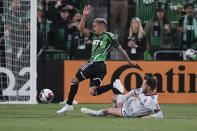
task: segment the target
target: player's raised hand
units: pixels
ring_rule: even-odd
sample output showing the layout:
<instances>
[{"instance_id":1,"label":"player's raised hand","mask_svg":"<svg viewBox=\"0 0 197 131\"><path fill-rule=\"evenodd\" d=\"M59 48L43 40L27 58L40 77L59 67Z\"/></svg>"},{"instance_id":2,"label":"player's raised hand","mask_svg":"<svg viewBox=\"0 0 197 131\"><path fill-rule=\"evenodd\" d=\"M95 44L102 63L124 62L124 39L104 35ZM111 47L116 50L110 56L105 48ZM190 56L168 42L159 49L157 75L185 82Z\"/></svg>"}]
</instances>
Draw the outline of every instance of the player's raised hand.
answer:
<instances>
[{"instance_id":1,"label":"player's raised hand","mask_svg":"<svg viewBox=\"0 0 197 131\"><path fill-rule=\"evenodd\" d=\"M87 7L86 5L83 11L83 14L86 15L88 15L91 11L91 6L89 4Z\"/></svg>"}]
</instances>

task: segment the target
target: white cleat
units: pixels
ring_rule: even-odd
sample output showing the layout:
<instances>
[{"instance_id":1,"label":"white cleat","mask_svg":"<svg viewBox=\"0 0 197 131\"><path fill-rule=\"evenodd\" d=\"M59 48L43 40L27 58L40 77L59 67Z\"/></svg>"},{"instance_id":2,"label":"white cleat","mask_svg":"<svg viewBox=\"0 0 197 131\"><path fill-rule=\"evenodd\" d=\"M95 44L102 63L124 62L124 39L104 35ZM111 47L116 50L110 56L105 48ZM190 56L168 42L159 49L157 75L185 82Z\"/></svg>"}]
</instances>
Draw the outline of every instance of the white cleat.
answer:
<instances>
[{"instance_id":1,"label":"white cleat","mask_svg":"<svg viewBox=\"0 0 197 131\"><path fill-rule=\"evenodd\" d=\"M91 115L96 115L94 110L93 110L86 108L81 108L81 112L84 114Z\"/></svg>"},{"instance_id":2,"label":"white cleat","mask_svg":"<svg viewBox=\"0 0 197 131\"><path fill-rule=\"evenodd\" d=\"M64 107L56 112L58 114L64 113L68 112L73 111L73 106L71 105L66 104Z\"/></svg>"},{"instance_id":3,"label":"white cleat","mask_svg":"<svg viewBox=\"0 0 197 131\"><path fill-rule=\"evenodd\" d=\"M123 85L122 85L120 80L118 79L116 79L113 84L113 87L117 89L119 92L123 93L124 92L124 88Z\"/></svg>"}]
</instances>

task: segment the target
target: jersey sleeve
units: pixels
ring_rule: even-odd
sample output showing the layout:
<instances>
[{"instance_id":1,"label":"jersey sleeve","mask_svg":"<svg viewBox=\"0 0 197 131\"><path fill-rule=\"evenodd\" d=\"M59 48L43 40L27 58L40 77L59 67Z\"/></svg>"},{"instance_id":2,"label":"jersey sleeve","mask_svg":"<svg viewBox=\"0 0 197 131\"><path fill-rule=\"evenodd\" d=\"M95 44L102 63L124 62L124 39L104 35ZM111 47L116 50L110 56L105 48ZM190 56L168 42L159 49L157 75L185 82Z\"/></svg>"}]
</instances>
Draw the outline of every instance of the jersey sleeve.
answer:
<instances>
[{"instance_id":1,"label":"jersey sleeve","mask_svg":"<svg viewBox=\"0 0 197 131\"><path fill-rule=\"evenodd\" d=\"M158 103L158 95L156 94L152 96L153 101L154 99L153 107L153 111L156 113L160 111L161 111L160 107Z\"/></svg>"},{"instance_id":2,"label":"jersey sleeve","mask_svg":"<svg viewBox=\"0 0 197 131\"><path fill-rule=\"evenodd\" d=\"M110 43L112 43L112 46L115 48L119 46L120 44L113 33L107 32L107 34L109 38Z\"/></svg>"},{"instance_id":3,"label":"jersey sleeve","mask_svg":"<svg viewBox=\"0 0 197 131\"><path fill-rule=\"evenodd\" d=\"M140 95L138 94L142 93L142 88L137 88L137 89L129 91L125 96L124 98L125 98L122 102L124 103L126 101L131 97L134 95Z\"/></svg>"},{"instance_id":4,"label":"jersey sleeve","mask_svg":"<svg viewBox=\"0 0 197 131\"><path fill-rule=\"evenodd\" d=\"M117 41L119 40L114 39L112 42L114 48L116 48L121 44Z\"/></svg>"},{"instance_id":5,"label":"jersey sleeve","mask_svg":"<svg viewBox=\"0 0 197 131\"><path fill-rule=\"evenodd\" d=\"M155 104L154 112L156 113L160 111L161 111L161 110L158 103Z\"/></svg>"},{"instance_id":6,"label":"jersey sleeve","mask_svg":"<svg viewBox=\"0 0 197 131\"><path fill-rule=\"evenodd\" d=\"M138 94L142 93L142 88L138 88L134 90L135 95L140 95Z\"/></svg>"}]
</instances>

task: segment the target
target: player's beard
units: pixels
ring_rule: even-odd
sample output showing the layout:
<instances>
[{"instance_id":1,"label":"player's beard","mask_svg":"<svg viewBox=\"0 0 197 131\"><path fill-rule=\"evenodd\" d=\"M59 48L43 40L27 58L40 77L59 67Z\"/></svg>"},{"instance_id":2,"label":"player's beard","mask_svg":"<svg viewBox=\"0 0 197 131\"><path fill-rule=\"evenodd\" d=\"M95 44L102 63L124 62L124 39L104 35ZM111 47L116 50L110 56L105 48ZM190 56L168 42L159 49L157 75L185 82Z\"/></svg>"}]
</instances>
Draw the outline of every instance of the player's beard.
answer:
<instances>
[{"instance_id":1,"label":"player's beard","mask_svg":"<svg viewBox=\"0 0 197 131\"><path fill-rule=\"evenodd\" d=\"M146 87L147 88L143 88L142 93L146 94L147 92L148 94L148 88Z\"/></svg>"}]
</instances>

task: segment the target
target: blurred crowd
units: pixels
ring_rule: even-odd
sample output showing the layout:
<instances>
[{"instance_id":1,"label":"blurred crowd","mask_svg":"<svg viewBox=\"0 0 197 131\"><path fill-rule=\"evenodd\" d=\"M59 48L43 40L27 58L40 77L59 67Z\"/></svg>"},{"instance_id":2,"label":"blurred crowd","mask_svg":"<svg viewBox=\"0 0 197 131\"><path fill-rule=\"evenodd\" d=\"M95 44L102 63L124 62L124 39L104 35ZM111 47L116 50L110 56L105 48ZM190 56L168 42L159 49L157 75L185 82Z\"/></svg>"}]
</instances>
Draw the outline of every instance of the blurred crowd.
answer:
<instances>
[{"instance_id":1,"label":"blurred crowd","mask_svg":"<svg viewBox=\"0 0 197 131\"><path fill-rule=\"evenodd\" d=\"M169 16L168 18L166 8L162 4L157 6L153 19L150 20L143 23L141 21L138 17L135 17L130 20L130 25L127 36L124 38L128 38L124 42L123 46L127 51L131 59L140 60L197 60L196 56L197 42L197 17L195 13L195 4L189 2L175 10L180 14L180 19L175 22L170 21ZM111 0L115 2L117 1L122 2L128 0Z\"/></svg>"},{"instance_id":2,"label":"blurred crowd","mask_svg":"<svg viewBox=\"0 0 197 131\"><path fill-rule=\"evenodd\" d=\"M197 19L195 13L195 6L191 3L187 3L184 7L176 9L181 15L180 19L176 25L168 19L165 8L160 7L156 8L155 17L144 25L138 17L135 17L130 20L127 20L128 16L128 0L111 0L110 7L110 16L108 17L110 20L110 31L116 34L117 38L120 42L123 47L127 52L132 59L137 60L150 60L154 59L155 52L162 50L166 51L175 50L184 51L182 50L193 49L190 51L195 51L197 47ZM41 49L54 50L63 50L65 53L67 59L89 59L91 52L91 41L86 37L82 35L79 31L79 24L82 14L84 6L88 4L87 0L45 0L45 2L42 0L37 0L37 52L39 53ZM26 1L16 0L11 0L10 7L7 8L8 12L11 11L13 21L14 16L20 17L18 18L16 23L25 23L22 28L26 28L26 32L23 32L24 35L28 35L30 31L30 21L28 11L31 8L27 6L23 7L21 3ZM6 32L10 31L14 32L14 28L12 23L12 26L9 21L5 22L3 20L3 11L1 7L0 16L0 45L2 51L5 38L8 37ZM172 53L165 53L159 57L164 60L173 59L177 59L176 55L172 55ZM17 50L16 54L20 56L20 50ZM129 21L129 27L127 27L127 21ZM14 33L21 33L16 31ZM14 25L19 27L20 25ZM17 38L16 40L23 38ZM0 5L2 7L2 2Z\"/></svg>"},{"instance_id":3,"label":"blurred crowd","mask_svg":"<svg viewBox=\"0 0 197 131\"><path fill-rule=\"evenodd\" d=\"M38 42L39 48L46 46L45 48L53 50L63 50L65 53L67 59L88 59L90 55L91 45L87 38L80 33L79 30L79 24L82 13L84 7L87 2L84 0L60 0L54 1L50 0L46 0L45 3L41 0L41 1L38 0L37 15L37 22L38 36L40 33L40 38L43 38L43 31L45 35L46 33L45 39L46 37L45 41ZM43 20L43 10L45 10L45 15ZM45 43L44 45L42 44Z\"/></svg>"},{"instance_id":4,"label":"blurred crowd","mask_svg":"<svg viewBox=\"0 0 197 131\"><path fill-rule=\"evenodd\" d=\"M81 34L78 29L80 20L82 13L84 7L87 2L86 0L37 0L37 53L39 54L41 50L44 51L49 50L64 51L65 57L67 59L88 59L90 55L91 51L91 44L86 37ZM22 44L26 44L23 42L28 42L28 38L30 41L30 1L14 0L9 0L6 2L0 2L1 9L0 14L0 42L1 52L5 51L16 55L12 57L22 56L19 52L25 53L23 48L21 52L19 47L22 47ZM16 51L13 51L13 49L8 50L10 46L6 45L6 50L4 44L8 44L8 43L12 44ZM29 49L29 44L24 48Z\"/></svg>"}]
</instances>

